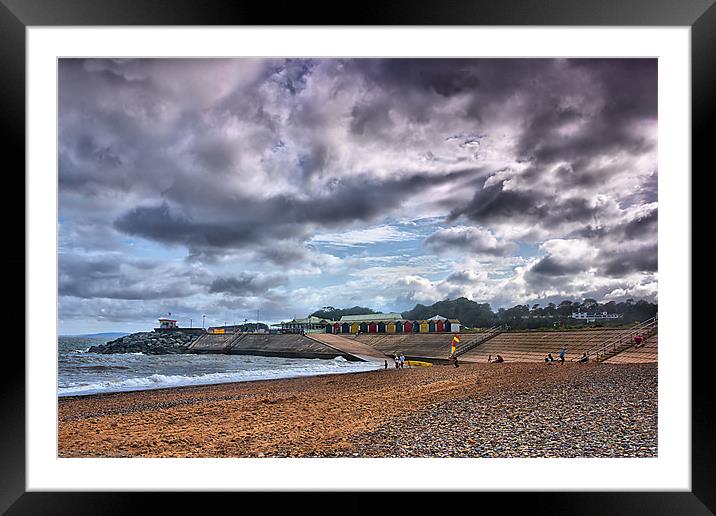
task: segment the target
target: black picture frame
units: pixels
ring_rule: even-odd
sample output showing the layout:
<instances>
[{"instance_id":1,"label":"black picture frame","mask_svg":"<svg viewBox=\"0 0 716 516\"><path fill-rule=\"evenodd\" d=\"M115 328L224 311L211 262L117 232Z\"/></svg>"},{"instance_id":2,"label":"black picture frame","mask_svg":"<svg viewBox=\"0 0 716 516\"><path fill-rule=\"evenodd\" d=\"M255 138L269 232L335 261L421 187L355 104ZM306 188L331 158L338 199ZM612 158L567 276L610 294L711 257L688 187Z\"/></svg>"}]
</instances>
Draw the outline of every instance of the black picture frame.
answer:
<instances>
[{"instance_id":1,"label":"black picture frame","mask_svg":"<svg viewBox=\"0 0 716 516\"><path fill-rule=\"evenodd\" d=\"M711 143L708 138L716 122L714 99L716 95L716 9L713 0L549 0L453 1L416 4L407 0L388 2L356 2L343 9L297 2L281 4L219 0L144 0L0 0L0 123L5 133L4 163L18 182L15 193L26 190L16 171L25 170L25 29L32 26L189 25L426 25L691 26L692 120L692 169L706 173L706 161ZM708 361L699 360L692 362L692 490L688 492L573 492L473 493L480 507L493 499L502 507L522 508L533 514L713 514L716 509L714 462L716 451L711 382ZM164 512L185 511L207 494L169 493L25 492L25 351L20 345L7 345L3 351L4 364L0 394L0 463L3 469L0 484L0 510L12 514L90 514L144 512L152 504L159 503ZM214 501L241 496L241 502L225 500L237 508L260 502L265 493L211 493ZM359 493L341 493L340 512L359 512L366 495ZM9 260L9 267L20 269L27 258L19 244ZM312 499L311 510L333 512L338 507L329 503L324 510ZM704 350L693 337L692 357ZM684 345L691 345L691 330L684 329ZM295 504L311 493L293 493ZM371 494L369 505L384 506ZM446 493L435 493L439 502L446 502ZM692 219L698 219L698 211L692 210Z\"/></svg>"}]
</instances>

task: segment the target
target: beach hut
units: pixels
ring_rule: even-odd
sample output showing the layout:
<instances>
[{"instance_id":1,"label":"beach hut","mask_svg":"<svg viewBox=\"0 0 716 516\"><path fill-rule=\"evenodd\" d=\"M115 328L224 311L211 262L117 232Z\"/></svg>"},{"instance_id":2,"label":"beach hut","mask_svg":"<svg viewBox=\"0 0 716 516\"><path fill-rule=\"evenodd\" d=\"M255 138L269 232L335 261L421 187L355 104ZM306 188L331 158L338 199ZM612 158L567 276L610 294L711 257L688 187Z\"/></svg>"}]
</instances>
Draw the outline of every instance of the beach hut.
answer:
<instances>
[{"instance_id":1,"label":"beach hut","mask_svg":"<svg viewBox=\"0 0 716 516\"><path fill-rule=\"evenodd\" d=\"M396 332L396 323L393 321L391 321L387 323L386 328L386 332L390 334L392 334Z\"/></svg>"},{"instance_id":2,"label":"beach hut","mask_svg":"<svg viewBox=\"0 0 716 516\"><path fill-rule=\"evenodd\" d=\"M371 322L369 323L368 324L368 332L371 333L377 333L377 326L375 322Z\"/></svg>"},{"instance_id":3,"label":"beach hut","mask_svg":"<svg viewBox=\"0 0 716 516\"><path fill-rule=\"evenodd\" d=\"M419 333L420 331L420 325L419 321L412 321L412 332L415 333Z\"/></svg>"},{"instance_id":4,"label":"beach hut","mask_svg":"<svg viewBox=\"0 0 716 516\"><path fill-rule=\"evenodd\" d=\"M428 330L430 333L434 333L436 330L435 321L431 320L428 324Z\"/></svg>"},{"instance_id":5,"label":"beach hut","mask_svg":"<svg viewBox=\"0 0 716 516\"><path fill-rule=\"evenodd\" d=\"M404 321L402 325L404 333L411 333L413 328L413 323L410 321Z\"/></svg>"},{"instance_id":6,"label":"beach hut","mask_svg":"<svg viewBox=\"0 0 716 516\"><path fill-rule=\"evenodd\" d=\"M381 321L377 323L377 332L380 333L386 333L386 326L385 322Z\"/></svg>"},{"instance_id":7,"label":"beach hut","mask_svg":"<svg viewBox=\"0 0 716 516\"><path fill-rule=\"evenodd\" d=\"M340 323L336 322L333 326L333 333L337 334L342 332L342 326ZM347 324L346 326L348 326ZM349 327L348 328L349 330Z\"/></svg>"},{"instance_id":8,"label":"beach hut","mask_svg":"<svg viewBox=\"0 0 716 516\"><path fill-rule=\"evenodd\" d=\"M444 323L442 320L438 320L435 324L435 331L438 332L444 332Z\"/></svg>"},{"instance_id":9,"label":"beach hut","mask_svg":"<svg viewBox=\"0 0 716 516\"><path fill-rule=\"evenodd\" d=\"M364 322L359 324L359 330L364 333L367 333L368 331L368 323Z\"/></svg>"},{"instance_id":10,"label":"beach hut","mask_svg":"<svg viewBox=\"0 0 716 516\"><path fill-rule=\"evenodd\" d=\"M404 321L395 321L395 329L396 333L403 333L404 329Z\"/></svg>"},{"instance_id":11,"label":"beach hut","mask_svg":"<svg viewBox=\"0 0 716 516\"><path fill-rule=\"evenodd\" d=\"M325 333L333 333L333 326L331 324L327 324L325 327Z\"/></svg>"},{"instance_id":12,"label":"beach hut","mask_svg":"<svg viewBox=\"0 0 716 516\"><path fill-rule=\"evenodd\" d=\"M460 332L461 326L459 320L455 319L451 319L449 320L451 331L454 332Z\"/></svg>"},{"instance_id":13,"label":"beach hut","mask_svg":"<svg viewBox=\"0 0 716 516\"><path fill-rule=\"evenodd\" d=\"M341 333L346 333L346 334L350 333L354 333L353 332L351 325L347 323L342 323L341 326Z\"/></svg>"},{"instance_id":14,"label":"beach hut","mask_svg":"<svg viewBox=\"0 0 716 516\"><path fill-rule=\"evenodd\" d=\"M427 333L429 330L429 325L427 321L421 321L420 324L420 330L418 330L422 333Z\"/></svg>"}]
</instances>

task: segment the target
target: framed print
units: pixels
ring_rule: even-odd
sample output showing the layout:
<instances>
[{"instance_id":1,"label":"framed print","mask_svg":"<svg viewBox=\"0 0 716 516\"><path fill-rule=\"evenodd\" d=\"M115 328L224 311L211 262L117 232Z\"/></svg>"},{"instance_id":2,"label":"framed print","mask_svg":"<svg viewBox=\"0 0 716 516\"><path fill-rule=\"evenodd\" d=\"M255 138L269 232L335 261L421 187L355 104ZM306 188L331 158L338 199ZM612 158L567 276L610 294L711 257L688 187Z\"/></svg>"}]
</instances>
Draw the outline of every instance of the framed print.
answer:
<instances>
[{"instance_id":1,"label":"framed print","mask_svg":"<svg viewBox=\"0 0 716 516\"><path fill-rule=\"evenodd\" d=\"M2 408L3 486L0 506L10 514L137 510L151 497L172 508L186 507L184 491L252 493L337 491L358 504L370 492L463 492L489 499L510 495L533 510L570 513L713 513L713 428L703 345L692 345L691 170L705 165L707 129L713 124L715 6L711 2L586 4L506 2L497 6L461 1L448 7L360 6L347 18L319 16L314 8L294 5L276 11L249 4L174 2L170 12L139 2L60 2L0 0L3 117L14 170L25 170L25 347L7 345Z\"/></svg>"}]
</instances>

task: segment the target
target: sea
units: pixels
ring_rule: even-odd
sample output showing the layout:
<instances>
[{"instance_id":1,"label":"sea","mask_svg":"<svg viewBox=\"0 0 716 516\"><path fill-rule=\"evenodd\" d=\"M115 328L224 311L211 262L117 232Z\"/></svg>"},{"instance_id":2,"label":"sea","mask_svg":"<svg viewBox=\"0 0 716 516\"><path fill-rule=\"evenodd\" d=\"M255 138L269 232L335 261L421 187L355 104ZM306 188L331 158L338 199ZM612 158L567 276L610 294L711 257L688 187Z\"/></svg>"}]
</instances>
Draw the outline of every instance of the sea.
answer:
<instances>
[{"instance_id":1,"label":"sea","mask_svg":"<svg viewBox=\"0 0 716 516\"><path fill-rule=\"evenodd\" d=\"M58 341L58 396L72 396L102 393L132 391L194 385L202 385L347 373L375 370L384 367L379 364L349 361L341 357L333 359L310 359L252 356L248 355L147 355L140 353L106 354L89 353L89 347L102 344L116 337L101 336L69 337L59 336Z\"/></svg>"}]
</instances>

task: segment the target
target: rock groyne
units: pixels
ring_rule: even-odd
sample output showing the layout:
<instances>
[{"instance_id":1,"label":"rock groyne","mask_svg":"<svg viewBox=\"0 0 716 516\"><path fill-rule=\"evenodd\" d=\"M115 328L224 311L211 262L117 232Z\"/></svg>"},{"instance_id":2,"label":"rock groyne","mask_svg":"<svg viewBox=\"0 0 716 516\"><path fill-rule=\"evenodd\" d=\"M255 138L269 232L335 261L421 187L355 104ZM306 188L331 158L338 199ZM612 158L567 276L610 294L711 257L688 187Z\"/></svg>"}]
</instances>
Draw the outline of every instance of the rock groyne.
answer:
<instances>
[{"instance_id":1,"label":"rock groyne","mask_svg":"<svg viewBox=\"0 0 716 516\"><path fill-rule=\"evenodd\" d=\"M188 353L187 349L191 343L197 339L200 335L195 333L186 333L179 331L172 331L170 332L143 332L135 333L113 340L101 345L91 347L87 352L104 354L119 353L142 353L151 355L168 354L179 354Z\"/></svg>"}]
</instances>

